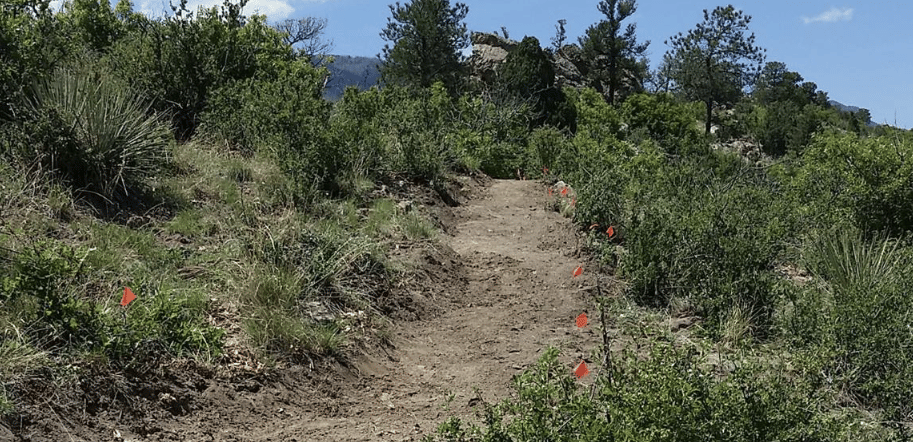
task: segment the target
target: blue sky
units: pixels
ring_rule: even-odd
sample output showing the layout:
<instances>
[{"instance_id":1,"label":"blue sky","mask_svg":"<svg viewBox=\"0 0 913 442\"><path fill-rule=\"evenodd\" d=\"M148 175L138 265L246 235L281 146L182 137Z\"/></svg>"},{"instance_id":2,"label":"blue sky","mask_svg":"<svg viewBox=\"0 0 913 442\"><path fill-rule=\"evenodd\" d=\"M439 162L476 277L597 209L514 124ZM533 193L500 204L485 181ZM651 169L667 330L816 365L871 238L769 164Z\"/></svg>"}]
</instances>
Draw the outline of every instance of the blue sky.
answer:
<instances>
[{"instance_id":1,"label":"blue sky","mask_svg":"<svg viewBox=\"0 0 913 442\"><path fill-rule=\"evenodd\" d=\"M780 61L828 93L829 97L845 104L868 108L876 122L893 124L906 128L913 128L913 29L910 25L913 14L913 2L906 0L882 1L780 0L733 1L733 6L754 17L749 28L755 33L758 45L767 49L767 61ZM381 52L384 42L379 35L390 15L387 0L251 0L245 10L249 13L259 10L272 21L310 16L326 18L328 22L326 37L334 42L333 54L374 56ZM506 27L511 38L517 40L527 35L536 36L544 47L549 45L558 19L566 19L568 39L574 41L589 26L602 18L596 8L597 0L464 0L470 9L466 21L470 30L491 32ZM657 1L639 0L637 13L628 20L637 24L639 39L652 41L649 50L652 69L656 66L667 48L663 43L671 35L691 29L702 20L702 11L729 3L697 0ZM137 9L161 15L161 0L135 0ZM216 4L220 0L197 0L191 4Z\"/></svg>"}]
</instances>

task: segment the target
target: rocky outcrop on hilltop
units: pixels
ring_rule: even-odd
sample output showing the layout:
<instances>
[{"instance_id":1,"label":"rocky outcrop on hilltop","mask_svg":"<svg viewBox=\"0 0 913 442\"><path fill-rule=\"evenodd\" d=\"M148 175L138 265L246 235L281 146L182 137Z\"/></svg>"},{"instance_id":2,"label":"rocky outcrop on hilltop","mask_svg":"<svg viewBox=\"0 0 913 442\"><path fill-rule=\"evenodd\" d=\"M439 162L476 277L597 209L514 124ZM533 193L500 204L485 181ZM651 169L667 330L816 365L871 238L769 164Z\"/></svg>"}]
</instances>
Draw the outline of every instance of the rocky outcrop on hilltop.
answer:
<instances>
[{"instance_id":1,"label":"rocky outcrop on hilltop","mask_svg":"<svg viewBox=\"0 0 913 442\"><path fill-rule=\"evenodd\" d=\"M476 32L471 34L472 54L468 61L472 78L487 85L491 85L496 81L498 70L510 52L517 47L518 42L492 33ZM549 55L555 68L556 76L556 84L561 87L583 87L587 85L585 65L580 49L573 45L567 45L557 52L549 51Z\"/></svg>"},{"instance_id":2,"label":"rocky outcrop on hilltop","mask_svg":"<svg viewBox=\"0 0 913 442\"><path fill-rule=\"evenodd\" d=\"M509 52L517 46L518 42L504 38L495 34L488 33L475 32L471 34L472 54L468 62L471 74L474 79L479 80L486 84L492 84L497 77L497 71L504 62Z\"/></svg>"}]
</instances>

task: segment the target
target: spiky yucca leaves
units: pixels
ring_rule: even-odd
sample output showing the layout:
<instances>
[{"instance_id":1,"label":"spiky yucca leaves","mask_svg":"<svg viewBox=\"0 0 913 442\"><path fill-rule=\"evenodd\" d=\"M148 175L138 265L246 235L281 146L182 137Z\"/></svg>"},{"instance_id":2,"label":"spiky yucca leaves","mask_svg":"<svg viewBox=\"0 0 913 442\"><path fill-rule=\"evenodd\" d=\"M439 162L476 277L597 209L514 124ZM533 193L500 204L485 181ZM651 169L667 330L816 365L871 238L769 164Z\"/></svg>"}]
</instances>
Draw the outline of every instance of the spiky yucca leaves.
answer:
<instances>
[{"instance_id":1,"label":"spiky yucca leaves","mask_svg":"<svg viewBox=\"0 0 913 442\"><path fill-rule=\"evenodd\" d=\"M148 114L149 106L131 92L127 85L103 70L95 68L59 69L49 78L36 84L25 103L29 124L43 125L54 135L38 134L32 139L27 153L61 175L70 185L90 190L111 197L129 194L137 190L142 181L155 173L166 156L166 149L172 138L169 128L158 118Z\"/></svg>"},{"instance_id":2,"label":"spiky yucca leaves","mask_svg":"<svg viewBox=\"0 0 913 442\"><path fill-rule=\"evenodd\" d=\"M900 256L897 252L897 242L878 234L870 241L866 241L855 229L841 229L834 235L829 235L815 244L813 257L810 262L814 272L828 281L835 290L843 292L854 290L867 291L895 284L899 276L898 267Z\"/></svg>"},{"instance_id":3,"label":"spiky yucca leaves","mask_svg":"<svg viewBox=\"0 0 913 442\"><path fill-rule=\"evenodd\" d=\"M827 375L850 396L864 404L881 408L891 420L908 420L913 414L913 407L909 400L909 392L913 390L913 338L909 324L913 323L913 300L910 296L913 256L908 248L899 246L898 241L879 233L867 238L856 229L844 228L817 241L809 250L807 259L812 270L827 283L822 294L821 310L805 315L821 315L825 318L824 327L826 337L820 351L828 360Z\"/></svg>"}]
</instances>

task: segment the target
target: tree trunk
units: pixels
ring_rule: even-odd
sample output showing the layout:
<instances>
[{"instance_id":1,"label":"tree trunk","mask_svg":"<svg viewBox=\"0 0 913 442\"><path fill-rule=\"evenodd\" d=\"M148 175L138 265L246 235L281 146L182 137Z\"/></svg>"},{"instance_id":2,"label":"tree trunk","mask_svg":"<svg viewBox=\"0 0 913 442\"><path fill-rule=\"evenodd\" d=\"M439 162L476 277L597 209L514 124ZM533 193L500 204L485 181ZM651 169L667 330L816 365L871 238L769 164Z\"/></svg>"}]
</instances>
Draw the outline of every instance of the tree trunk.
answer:
<instances>
[{"instance_id":1,"label":"tree trunk","mask_svg":"<svg viewBox=\"0 0 913 442\"><path fill-rule=\"evenodd\" d=\"M705 130L705 134L709 135L711 131L712 104L712 99L708 99L706 102L706 115Z\"/></svg>"}]
</instances>

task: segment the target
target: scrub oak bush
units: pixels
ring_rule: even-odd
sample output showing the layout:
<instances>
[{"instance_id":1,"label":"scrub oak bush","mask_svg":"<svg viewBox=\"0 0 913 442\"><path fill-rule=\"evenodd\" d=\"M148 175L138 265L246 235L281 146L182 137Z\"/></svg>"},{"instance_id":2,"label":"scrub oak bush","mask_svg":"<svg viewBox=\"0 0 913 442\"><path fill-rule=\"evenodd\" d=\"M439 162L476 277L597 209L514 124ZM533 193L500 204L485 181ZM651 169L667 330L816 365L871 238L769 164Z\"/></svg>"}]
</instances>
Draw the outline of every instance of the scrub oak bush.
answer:
<instances>
[{"instance_id":1,"label":"scrub oak bush","mask_svg":"<svg viewBox=\"0 0 913 442\"><path fill-rule=\"evenodd\" d=\"M850 219L858 226L867 231L886 231L895 236L913 230L913 144L909 134L899 133L893 135L863 138L850 134L825 133L815 137L798 160L780 169L790 195L799 203L803 214L813 223L823 226L833 225L843 219Z\"/></svg>"},{"instance_id":2,"label":"scrub oak bush","mask_svg":"<svg viewBox=\"0 0 913 442\"><path fill-rule=\"evenodd\" d=\"M709 440L732 441L774 440L787 441L840 441L848 422L817 410L827 399L816 393L815 386L783 372L783 368L770 364L748 365L722 376L704 361L693 348L679 348L663 343L652 343L647 356L630 350L614 355L613 365L604 372L598 372L594 387L584 388L574 378L569 368L558 361L558 351L553 348L547 349L537 364L514 378L512 397L496 405L488 405L483 412L481 426L467 425L454 418L439 427L436 441L493 441L526 440L579 441L625 440L630 441L688 441Z\"/></svg>"}]
</instances>

